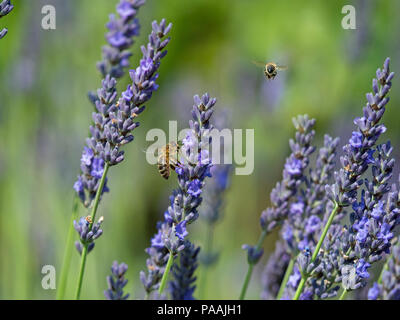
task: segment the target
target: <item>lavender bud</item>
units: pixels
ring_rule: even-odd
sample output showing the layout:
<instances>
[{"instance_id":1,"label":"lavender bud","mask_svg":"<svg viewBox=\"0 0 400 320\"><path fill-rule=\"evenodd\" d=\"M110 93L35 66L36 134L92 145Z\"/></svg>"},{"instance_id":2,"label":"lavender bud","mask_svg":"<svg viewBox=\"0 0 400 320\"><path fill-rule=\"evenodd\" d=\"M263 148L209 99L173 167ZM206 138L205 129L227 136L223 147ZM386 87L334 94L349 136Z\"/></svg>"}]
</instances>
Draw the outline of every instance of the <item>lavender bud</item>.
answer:
<instances>
[{"instance_id":1,"label":"lavender bud","mask_svg":"<svg viewBox=\"0 0 400 320\"><path fill-rule=\"evenodd\" d=\"M111 270L111 275L107 277L108 289L103 292L107 300L125 300L129 298L129 294L124 294L123 289L126 285L128 281L124 277L128 267L125 263L118 264L118 262L114 260Z\"/></svg>"}]
</instances>

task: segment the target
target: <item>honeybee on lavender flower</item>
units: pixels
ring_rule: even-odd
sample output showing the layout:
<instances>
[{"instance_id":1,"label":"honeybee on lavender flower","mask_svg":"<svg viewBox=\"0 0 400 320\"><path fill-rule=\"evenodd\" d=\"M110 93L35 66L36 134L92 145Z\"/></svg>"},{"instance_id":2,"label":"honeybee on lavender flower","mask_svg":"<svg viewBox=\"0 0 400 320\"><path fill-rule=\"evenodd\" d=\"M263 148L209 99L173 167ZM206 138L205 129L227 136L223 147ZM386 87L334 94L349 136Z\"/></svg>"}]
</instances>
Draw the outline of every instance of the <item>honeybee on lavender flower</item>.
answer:
<instances>
[{"instance_id":1,"label":"honeybee on lavender flower","mask_svg":"<svg viewBox=\"0 0 400 320\"><path fill-rule=\"evenodd\" d=\"M158 168L159 172L163 178L168 179L170 175L170 169L175 170L176 166L179 164L178 157L180 146L177 142L171 142L169 143L158 150Z\"/></svg>"},{"instance_id":2,"label":"honeybee on lavender flower","mask_svg":"<svg viewBox=\"0 0 400 320\"><path fill-rule=\"evenodd\" d=\"M254 64L260 67L263 67L266 78L272 80L276 77L279 70L284 70L288 68L285 66L275 64L277 63L272 62L262 63L264 62L253 61Z\"/></svg>"}]
</instances>

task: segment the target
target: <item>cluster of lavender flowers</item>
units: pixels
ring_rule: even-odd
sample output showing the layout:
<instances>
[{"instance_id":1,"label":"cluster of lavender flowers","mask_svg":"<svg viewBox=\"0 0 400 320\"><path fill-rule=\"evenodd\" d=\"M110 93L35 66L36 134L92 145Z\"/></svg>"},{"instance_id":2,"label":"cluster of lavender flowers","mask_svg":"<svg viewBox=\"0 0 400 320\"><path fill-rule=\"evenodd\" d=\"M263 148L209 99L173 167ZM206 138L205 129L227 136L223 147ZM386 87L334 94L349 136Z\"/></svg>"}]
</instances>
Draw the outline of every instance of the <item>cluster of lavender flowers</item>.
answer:
<instances>
[{"instance_id":1,"label":"cluster of lavender flowers","mask_svg":"<svg viewBox=\"0 0 400 320\"><path fill-rule=\"evenodd\" d=\"M343 154L340 159L342 168L334 174L334 183L328 186L336 163L334 162L338 140L325 135L324 145L320 150L316 160L315 169L310 169L309 175L303 174L297 181L296 192L285 205L286 210L281 235L285 243L277 247L264 271L264 287L263 298L273 298L283 284L284 293L282 298L287 299L295 297L300 299L327 298L337 295L341 286L344 290L341 298L344 298L347 292L365 287L370 277L368 270L372 264L380 260L391 252L396 227L400 222L399 192L396 184L390 185L394 164L391 154L393 149L389 142L377 145L378 138L386 131L385 125L379 123L385 111L385 106L389 100L387 95L391 87L391 81L394 75L389 69L389 59L386 59L382 70L378 68L376 77L372 83L373 93L367 93L367 104L363 109L364 115L354 120L357 129L343 148ZM281 283L286 269L291 264L287 259L282 262L278 260L288 256L295 262L285 283ZM378 297L382 289L382 284L375 284L370 291L370 297ZM371 180L362 177L371 168ZM349 225L343 222L346 216L349 216ZM392 276L391 291L396 287ZM349 207L353 210L349 215L345 211ZM317 251L319 241L323 241L321 248Z\"/></svg>"},{"instance_id":2,"label":"cluster of lavender flowers","mask_svg":"<svg viewBox=\"0 0 400 320\"><path fill-rule=\"evenodd\" d=\"M140 27L138 20L136 17L140 7L145 4L145 0L121 0L116 9L117 9L118 17L114 14L110 14L110 20L106 25L108 31L105 37L108 45L103 46L103 59L97 63L97 67L104 79L108 76L118 79L124 76L126 68L129 67L129 59L133 53L129 49L134 43L133 38L139 35ZM93 92L89 92L89 98L95 107L98 99L98 95Z\"/></svg>"},{"instance_id":3,"label":"cluster of lavender flowers","mask_svg":"<svg viewBox=\"0 0 400 320\"><path fill-rule=\"evenodd\" d=\"M107 45L103 47L103 60L97 63L97 67L104 78L108 75L115 78L121 78L124 74L124 69L129 66L129 59L132 54L128 49L133 45L133 37L139 35L140 26L136 17L139 8L145 4L145 0L121 0L117 7L118 18L113 14L110 15L110 20L106 25L109 31L106 35Z\"/></svg>"},{"instance_id":4,"label":"cluster of lavender flowers","mask_svg":"<svg viewBox=\"0 0 400 320\"><path fill-rule=\"evenodd\" d=\"M381 279L377 282L375 282L368 292L368 299L373 300L383 299L384 300L400 300L400 242L394 246L392 250L392 254L389 258L385 267L382 273Z\"/></svg>"},{"instance_id":5,"label":"cluster of lavender flowers","mask_svg":"<svg viewBox=\"0 0 400 320\"><path fill-rule=\"evenodd\" d=\"M285 245L282 241L277 241L274 252L269 257L264 269L262 273L262 289L261 298L267 300L274 300L277 296L287 268L288 268L290 259L290 255Z\"/></svg>"},{"instance_id":6,"label":"cluster of lavender flowers","mask_svg":"<svg viewBox=\"0 0 400 320\"><path fill-rule=\"evenodd\" d=\"M262 298L269 299L275 298L280 288L286 268L288 268L290 259L294 259L299 253L315 246L318 240L319 232L322 226L326 208L330 208L328 199L325 192L325 186L332 175L335 163L334 160L339 139L325 135L324 140L324 145L320 149L317 156L314 167L309 169L308 174L304 174L297 188L297 193L289 199L289 211L286 220L284 220L281 235L284 242L276 247L275 252L268 261L263 274L264 282L264 289L262 293ZM282 299L288 299L293 296L301 277L298 266L294 266L293 272L288 279L287 286L282 293ZM308 299L311 293L307 292L301 299Z\"/></svg>"},{"instance_id":7,"label":"cluster of lavender flowers","mask_svg":"<svg viewBox=\"0 0 400 320\"><path fill-rule=\"evenodd\" d=\"M335 164L334 160L339 139L337 138L334 139L326 134L324 140L324 145L319 151L316 161L315 167L310 169L309 175L303 176L303 183L298 191L297 197L290 205L289 213L283 225L282 231L282 237L285 241L291 253L293 258L301 251L315 246L318 241L316 231L321 229L324 217L325 209L329 202L325 192L325 186L328 182L333 172Z\"/></svg>"},{"instance_id":8,"label":"cluster of lavender flowers","mask_svg":"<svg viewBox=\"0 0 400 320\"><path fill-rule=\"evenodd\" d=\"M128 265L124 263L118 264L118 262L114 261L111 268L111 275L107 277L107 281L108 289L103 292L107 300L125 300L129 298L129 294L125 294L123 290L126 285L128 281L124 276L128 269Z\"/></svg>"},{"instance_id":9,"label":"cluster of lavender flowers","mask_svg":"<svg viewBox=\"0 0 400 320\"><path fill-rule=\"evenodd\" d=\"M212 166L211 160L209 157L209 145L211 141L210 133L212 126L209 121L212 116L216 99L210 98L208 94L204 94L201 98L198 95L194 96L194 104L192 112L193 120L189 121L190 128L185 139L183 139L180 155L180 165L175 169L178 177L178 188L174 190L170 198L170 204L167 210L164 214L164 221L157 223L157 232L151 241L151 246L145 250L149 256L146 262L147 268L147 275L143 270L140 274L140 278L148 295L149 293L159 288L161 280L167 265L170 255L175 256L187 247L189 242L184 242L188 234L186 226L192 223L197 219L199 215L197 210L202 201L201 195L206 177L210 177L210 170Z\"/></svg>"},{"instance_id":10,"label":"cluster of lavender flowers","mask_svg":"<svg viewBox=\"0 0 400 320\"><path fill-rule=\"evenodd\" d=\"M91 229L90 226L92 222L90 217L83 218L82 216L78 222L75 221L73 222L75 230L78 232L80 241L75 241L75 245L79 253L82 254L83 248L86 245L88 254L93 249L95 245L94 241L102 235L103 231L101 228L101 225L104 219L103 217L100 217L97 222L93 224Z\"/></svg>"},{"instance_id":11,"label":"cluster of lavender flowers","mask_svg":"<svg viewBox=\"0 0 400 320\"><path fill-rule=\"evenodd\" d=\"M3 0L0 4L0 19L8 14L13 10L14 6L12 5L10 0ZM8 30L7 28L2 28L4 29L0 30L0 39L1 39L7 34Z\"/></svg>"},{"instance_id":12,"label":"cluster of lavender flowers","mask_svg":"<svg viewBox=\"0 0 400 320\"><path fill-rule=\"evenodd\" d=\"M161 60L168 53L165 49L170 39L165 37L173 26L169 23L168 27L163 19L160 24L154 21L152 25L153 30L149 36L149 42L146 47L142 46L143 56L138 67L129 72L132 82L122 94L119 100L116 86L117 80L108 74L102 82L102 87L97 91L98 98L95 102L97 111L92 114L93 123L90 127L90 137L86 139L86 143L81 160L81 172L74 187L84 205L88 207L94 198L106 165L112 166L124 161L124 153L120 148L134 139L132 132L140 123L135 121L138 116L145 108L144 103L150 99L153 93L158 87L156 81ZM93 168L96 163L99 170L94 171L98 174L93 175Z\"/></svg>"},{"instance_id":13,"label":"cluster of lavender flowers","mask_svg":"<svg viewBox=\"0 0 400 320\"><path fill-rule=\"evenodd\" d=\"M173 280L169 284L169 289L171 296L172 300L195 300L193 294L196 288L194 284L196 280L194 274L198 266L197 257L201 247L197 247L193 244L186 240L184 243L184 248L180 254L180 264L174 264L172 270Z\"/></svg>"},{"instance_id":14,"label":"cluster of lavender flowers","mask_svg":"<svg viewBox=\"0 0 400 320\"><path fill-rule=\"evenodd\" d=\"M343 208L351 206L350 225L343 227L341 223L345 214L338 215L331 226L326 240L312 267L308 258L301 269L313 274L310 281L316 295L322 298L337 294L338 286L340 282L344 290L349 291L364 287L370 277L368 270L372 264L381 259L391 251L391 243L395 227L400 223L398 193L396 185L389 186L395 160L391 158L392 148L389 142L376 146L377 139L386 131L385 125L379 123L385 111L385 106L390 99L386 96L390 89L393 76L389 69L389 59L385 60L383 70L377 69L377 78L373 80L373 93L367 93L367 104L364 108L364 116L353 120L358 129L353 132L349 142L343 148L344 154L341 158L342 167L339 172L335 172L335 184L326 188L329 197L336 204L339 213ZM371 167L371 181L361 177ZM358 191L364 184L359 203L357 199Z\"/></svg>"},{"instance_id":15,"label":"cluster of lavender flowers","mask_svg":"<svg viewBox=\"0 0 400 320\"><path fill-rule=\"evenodd\" d=\"M128 85L127 89L119 95L117 91L117 79L124 74L124 68L128 66L128 60L131 54L128 49L133 43L133 37L137 35L139 30L139 24L135 17L140 6L144 4L144 0L121 0L117 6L118 18L111 14L110 21L107 25L108 31L106 38L109 45L103 48L103 60L97 65L103 76L101 88L97 90L97 96L90 99L96 107L91 117L93 121L90 127L90 135L86 140L81 159L81 172L73 187L85 207L92 207L93 217L81 218L78 222L74 221L74 226L79 235L80 241L75 242L80 255L86 247L88 253L93 249L95 240L103 233L100 227L101 222L94 224L91 220L95 216L98 204L104 192L109 192L106 175L109 167L124 161L124 151L120 148L134 139L132 132L140 124L135 120L145 108L144 104L151 98L153 93L158 87L156 81L161 60L167 53L165 49L171 39L165 36L171 31L172 24L167 25L164 19L158 24L155 20L152 24L152 29L147 46L141 46L143 56L138 67L129 72L132 83ZM84 254L82 259L87 259Z\"/></svg>"}]
</instances>

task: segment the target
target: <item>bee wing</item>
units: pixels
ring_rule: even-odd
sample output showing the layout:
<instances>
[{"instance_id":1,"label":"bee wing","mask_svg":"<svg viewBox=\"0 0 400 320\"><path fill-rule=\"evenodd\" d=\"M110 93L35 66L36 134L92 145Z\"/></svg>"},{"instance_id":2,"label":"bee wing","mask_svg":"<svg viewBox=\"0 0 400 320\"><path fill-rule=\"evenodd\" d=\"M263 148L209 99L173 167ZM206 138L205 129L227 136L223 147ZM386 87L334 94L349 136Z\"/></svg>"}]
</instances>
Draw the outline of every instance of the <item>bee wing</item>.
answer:
<instances>
[{"instance_id":1,"label":"bee wing","mask_svg":"<svg viewBox=\"0 0 400 320\"><path fill-rule=\"evenodd\" d=\"M266 64L267 63L265 63L258 61L254 61L253 59L252 63L260 67L263 67L264 68Z\"/></svg>"},{"instance_id":2,"label":"bee wing","mask_svg":"<svg viewBox=\"0 0 400 320\"><path fill-rule=\"evenodd\" d=\"M275 67L279 70L286 70L287 68L287 66L278 65Z\"/></svg>"}]
</instances>

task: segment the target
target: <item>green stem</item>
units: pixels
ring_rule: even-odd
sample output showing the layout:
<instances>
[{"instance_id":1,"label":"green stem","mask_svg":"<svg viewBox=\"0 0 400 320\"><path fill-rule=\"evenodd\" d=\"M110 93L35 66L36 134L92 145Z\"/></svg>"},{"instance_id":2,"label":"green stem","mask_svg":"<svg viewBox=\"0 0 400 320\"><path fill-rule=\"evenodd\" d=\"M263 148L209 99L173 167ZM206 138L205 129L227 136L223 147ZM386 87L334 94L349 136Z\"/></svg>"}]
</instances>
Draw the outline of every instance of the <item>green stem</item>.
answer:
<instances>
[{"instance_id":1,"label":"green stem","mask_svg":"<svg viewBox=\"0 0 400 320\"><path fill-rule=\"evenodd\" d=\"M87 244L83 245L82 256L81 262L79 276L78 281L78 285L76 291L75 299L78 300L80 299L81 290L83 279L84 272L86 263L87 249Z\"/></svg>"},{"instance_id":2,"label":"green stem","mask_svg":"<svg viewBox=\"0 0 400 320\"><path fill-rule=\"evenodd\" d=\"M159 294L161 295L166 285L169 272L172 266L173 262L173 255L170 251L166 268L163 275L159 289Z\"/></svg>"},{"instance_id":3,"label":"green stem","mask_svg":"<svg viewBox=\"0 0 400 320\"><path fill-rule=\"evenodd\" d=\"M347 295L348 291L345 289L344 289L339 299L340 300L344 300Z\"/></svg>"},{"instance_id":4,"label":"green stem","mask_svg":"<svg viewBox=\"0 0 400 320\"><path fill-rule=\"evenodd\" d=\"M242 300L244 300L248 287L250 281L254 266L254 263L250 263L249 261L249 265L247 273L242 287L241 292L239 299ZM260 250L261 247L267 234L267 231L265 230L264 229L260 236L255 249L256 251Z\"/></svg>"},{"instance_id":5,"label":"green stem","mask_svg":"<svg viewBox=\"0 0 400 320\"><path fill-rule=\"evenodd\" d=\"M89 231L91 230L93 225L100 200L102 191L104 186L107 174L109 168L109 164L107 162L104 167L103 174L101 178L100 183L95 196L94 203L91 213L91 218L92 222L90 224L88 229ZM76 297L75 295L76 301L80 299L81 288L82 286L83 278L86 262L87 252L87 248L88 244L84 244L81 257L81 263L80 270L76 292Z\"/></svg>"},{"instance_id":6,"label":"green stem","mask_svg":"<svg viewBox=\"0 0 400 320\"><path fill-rule=\"evenodd\" d=\"M284 290L288 281L289 278L293 270L296 258L297 257L293 257L290 261L285 273L284 277L279 290L276 300L280 300L284 292Z\"/></svg>"},{"instance_id":7,"label":"green stem","mask_svg":"<svg viewBox=\"0 0 400 320\"><path fill-rule=\"evenodd\" d=\"M73 222L77 217L77 211L79 200L78 202L78 197L74 193L73 205L71 217L69 225L69 229L67 238L66 247L64 252L63 263L57 293L56 300L62 300L64 299L66 287L71 259L73 250L73 243L74 229Z\"/></svg>"},{"instance_id":8,"label":"green stem","mask_svg":"<svg viewBox=\"0 0 400 320\"><path fill-rule=\"evenodd\" d=\"M339 209L339 205L335 201L335 204L321 235L315 249L311 258L310 263L314 262L318 254L329 229L332 223L335 216ZM308 279L308 275L303 274L302 277L301 281L297 289L294 297L293 300L298 300L301 294L307 279Z\"/></svg>"},{"instance_id":9,"label":"green stem","mask_svg":"<svg viewBox=\"0 0 400 320\"><path fill-rule=\"evenodd\" d=\"M252 273L254 266L254 264L249 264L249 266L245 279L241 292L239 300L244 300L249 283Z\"/></svg>"}]
</instances>

